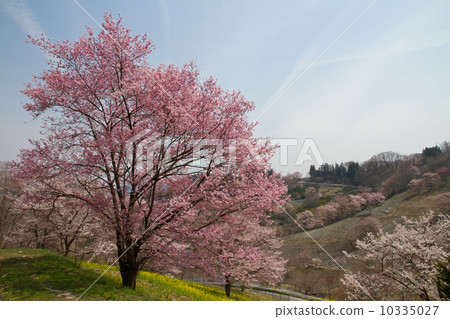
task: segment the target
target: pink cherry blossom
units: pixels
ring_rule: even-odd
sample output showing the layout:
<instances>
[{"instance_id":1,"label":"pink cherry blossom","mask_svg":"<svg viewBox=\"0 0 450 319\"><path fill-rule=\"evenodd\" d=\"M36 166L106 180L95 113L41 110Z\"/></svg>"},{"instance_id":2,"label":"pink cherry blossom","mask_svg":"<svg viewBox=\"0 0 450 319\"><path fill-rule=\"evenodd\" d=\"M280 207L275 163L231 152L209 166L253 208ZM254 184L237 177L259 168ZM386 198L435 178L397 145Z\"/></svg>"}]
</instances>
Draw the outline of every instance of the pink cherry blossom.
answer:
<instances>
[{"instance_id":1,"label":"pink cherry blossom","mask_svg":"<svg viewBox=\"0 0 450 319\"><path fill-rule=\"evenodd\" d=\"M32 148L21 152L20 159L15 166L16 176L24 182L29 181L44 192L48 191L88 211L93 218L102 220L105 228L113 229L123 284L134 289L138 271L144 267L165 268L172 259L183 258L179 248L191 244L190 240L197 240L200 232L205 239L220 236L216 228L219 223L232 223L235 215L266 219L269 211L278 211L278 207L286 202L286 188L278 174L269 174L269 161L275 149L268 140L253 137L254 123L248 122L246 115L254 108L254 104L246 100L240 92L223 90L212 77L201 80L196 66L192 62L180 68L173 65L152 67L147 60L154 47L152 41L145 35L134 35L118 21L114 21L111 15L105 14L102 30L98 35L88 28L87 33L74 42L67 41L54 43L44 38L31 39L32 43L52 57L51 68L36 76L23 92L30 100L24 108L35 117L41 117L45 121L41 139L32 141ZM249 252L232 249L233 253L250 259L259 256L249 248ZM242 235L230 229L226 237ZM221 145L207 145L211 140L219 141ZM61 180L68 182L62 186Z\"/></svg>"}]
</instances>

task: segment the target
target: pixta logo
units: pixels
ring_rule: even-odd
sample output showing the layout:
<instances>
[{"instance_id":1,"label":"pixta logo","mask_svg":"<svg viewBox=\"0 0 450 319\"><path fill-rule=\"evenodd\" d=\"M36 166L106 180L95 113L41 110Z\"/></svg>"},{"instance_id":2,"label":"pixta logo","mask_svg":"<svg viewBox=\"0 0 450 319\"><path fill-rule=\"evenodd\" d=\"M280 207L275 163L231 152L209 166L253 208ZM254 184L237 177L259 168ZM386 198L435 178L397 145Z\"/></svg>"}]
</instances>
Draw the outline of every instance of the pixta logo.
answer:
<instances>
[{"instance_id":1,"label":"pixta logo","mask_svg":"<svg viewBox=\"0 0 450 319\"><path fill-rule=\"evenodd\" d=\"M207 167L213 161L217 165L219 161L226 166L231 167L246 165L251 162L261 160L259 152L258 142L256 139L248 140L244 139L240 140L228 140L225 146L221 139L213 139L205 138L191 140L188 146L184 146L182 150L188 155L183 159L189 163L188 167L201 169L203 167ZM179 147L167 136L163 137L156 132L143 131L128 140L126 147L127 161L139 171L145 172L152 171L156 162L160 167L179 157ZM312 138L305 139L299 151L296 155L295 166L301 166L308 161L313 161L320 166L324 161L317 146ZM279 147L279 165L284 166L288 165L289 151L291 155L294 150L293 146L298 146L298 140L294 138L277 138L271 140L271 144ZM242 158L237 165L236 153L239 148L241 154L244 149L247 156Z\"/></svg>"},{"instance_id":2,"label":"pixta logo","mask_svg":"<svg viewBox=\"0 0 450 319\"><path fill-rule=\"evenodd\" d=\"M323 158L316 144L312 138L308 138L304 140L301 148L296 157L295 166L301 166L307 161L313 161L319 166L325 163L324 162ZM279 161L280 166L288 166L289 156L288 156L293 150L293 146L299 146L298 139L294 138L275 138L271 140L272 144L279 146L280 162Z\"/></svg>"}]
</instances>

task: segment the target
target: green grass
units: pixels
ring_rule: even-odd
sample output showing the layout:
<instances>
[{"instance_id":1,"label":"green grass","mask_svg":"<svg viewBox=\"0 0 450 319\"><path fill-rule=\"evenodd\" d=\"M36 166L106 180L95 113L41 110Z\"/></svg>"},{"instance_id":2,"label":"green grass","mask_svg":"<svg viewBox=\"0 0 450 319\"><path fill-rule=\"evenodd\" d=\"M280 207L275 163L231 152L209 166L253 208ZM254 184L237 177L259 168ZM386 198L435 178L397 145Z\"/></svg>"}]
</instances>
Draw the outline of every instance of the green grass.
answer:
<instances>
[{"instance_id":1,"label":"green grass","mask_svg":"<svg viewBox=\"0 0 450 319\"><path fill-rule=\"evenodd\" d=\"M108 267L104 265L91 263L82 263L81 267L77 268L72 260L46 250L34 249L1 249L0 254L0 300L76 300L98 277ZM112 267L80 300L268 300L265 296L249 292L242 292L237 289L233 290L229 299L222 290L149 272L139 272L136 291L121 285L120 275L116 267Z\"/></svg>"}]
</instances>

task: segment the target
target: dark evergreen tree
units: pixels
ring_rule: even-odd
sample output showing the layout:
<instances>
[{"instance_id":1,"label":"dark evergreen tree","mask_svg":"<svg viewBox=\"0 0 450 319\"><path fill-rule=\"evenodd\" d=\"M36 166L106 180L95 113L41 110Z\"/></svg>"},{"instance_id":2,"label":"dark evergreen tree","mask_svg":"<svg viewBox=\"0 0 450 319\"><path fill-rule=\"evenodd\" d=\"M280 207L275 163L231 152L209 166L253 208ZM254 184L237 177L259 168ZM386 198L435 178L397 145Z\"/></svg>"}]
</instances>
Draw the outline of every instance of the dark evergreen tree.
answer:
<instances>
[{"instance_id":1,"label":"dark evergreen tree","mask_svg":"<svg viewBox=\"0 0 450 319\"><path fill-rule=\"evenodd\" d=\"M316 176L316 170L315 165L311 165L310 167L309 174L311 178L312 176L312 178Z\"/></svg>"},{"instance_id":2,"label":"dark evergreen tree","mask_svg":"<svg viewBox=\"0 0 450 319\"><path fill-rule=\"evenodd\" d=\"M442 154L442 151L439 146L435 146L433 147L426 147L426 148L422 150L422 155L425 159L429 158L436 157Z\"/></svg>"},{"instance_id":3,"label":"dark evergreen tree","mask_svg":"<svg viewBox=\"0 0 450 319\"><path fill-rule=\"evenodd\" d=\"M350 184L357 185L357 176L359 168L359 164L354 162L351 162L348 167L347 174L347 178Z\"/></svg>"}]
</instances>

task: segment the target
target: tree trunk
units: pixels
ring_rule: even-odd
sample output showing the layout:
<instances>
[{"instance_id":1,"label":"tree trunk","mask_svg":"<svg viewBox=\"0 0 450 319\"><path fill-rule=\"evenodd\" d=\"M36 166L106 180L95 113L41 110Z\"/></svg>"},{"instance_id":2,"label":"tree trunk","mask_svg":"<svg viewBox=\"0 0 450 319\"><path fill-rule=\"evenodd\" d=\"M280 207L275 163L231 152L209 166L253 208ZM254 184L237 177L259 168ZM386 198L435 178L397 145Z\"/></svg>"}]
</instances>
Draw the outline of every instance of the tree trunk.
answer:
<instances>
[{"instance_id":1,"label":"tree trunk","mask_svg":"<svg viewBox=\"0 0 450 319\"><path fill-rule=\"evenodd\" d=\"M138 269L130 267L122 267L121 265L120 273L121 271L122 282L123 286L130 288L134 290L136 287L136 282L138 273Z\"/></svg>"},{"instance_id":2,"label":"tree trunk","mask_svg":"<svg viewBox=\"0 0 450 319\"><path fill-rule=\"evenodd\" d=\"M231 283L228 277L228 276L226 277L225 288L226 296L229 297L230 297L231 291Z\"/></svg>"},{"instance_id":3,"label":"tree trunk","mask_svg":"<svg viewBox=\"0 0 450 319\"><path fill-rule=\"evenodd\" d=\"M137 276L139 271L139 267L137 261L137 254L133 246L132 248L127 251L119 260L119 264L122 281L122 285L129 288L134 289L136 288L136 284ZM119 256L121 254L119 250Z\"/></svg>"},{"instance_id":4,"label":"tree trunk","mask_svg":"<svg viewBox=\"0 0 450 319\"><path fill-rule=\"evenodd\" d=\"M68 257L68 255L70 250L70 246L72 242L73 241L69 241L67 237L64 238L64 243L62 244L63 248L63 255L64 257Z\"/></svg>"}]
</instances>

